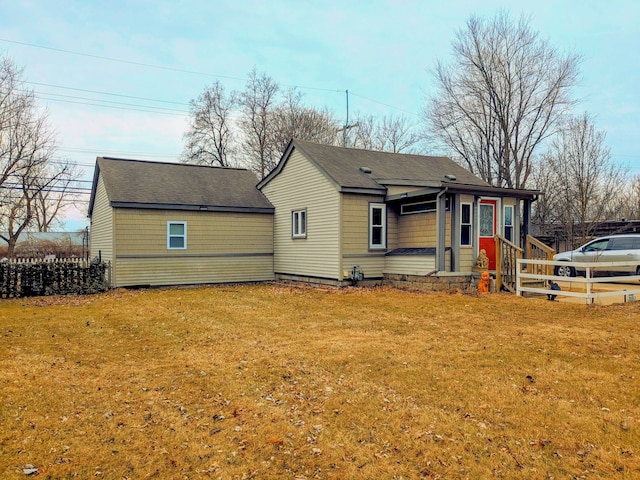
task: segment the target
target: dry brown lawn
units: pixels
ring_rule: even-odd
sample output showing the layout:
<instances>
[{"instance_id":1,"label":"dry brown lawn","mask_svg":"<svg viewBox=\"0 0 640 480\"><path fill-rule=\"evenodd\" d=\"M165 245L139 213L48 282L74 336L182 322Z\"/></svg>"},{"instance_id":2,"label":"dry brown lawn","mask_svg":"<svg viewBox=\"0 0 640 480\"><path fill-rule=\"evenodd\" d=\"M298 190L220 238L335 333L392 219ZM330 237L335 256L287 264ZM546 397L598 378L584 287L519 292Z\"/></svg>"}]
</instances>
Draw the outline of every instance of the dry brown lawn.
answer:
<instances>
[{"instance_id":1,"label":"dry brown lawn","mask_svg":"<svg viewBox=\"0 0 640 480\"><path fill-rule=\"evenodd\" d=\"M388 289L335 289L272 285L117 291L91 297L56 297L0 301L0 479L24 479L30 474L43 478L167 479L200 478L312 479L519 478L640 478L640 303L601 307L524 299L509 295L421 294Z\"/></svg>"}]
</instances>

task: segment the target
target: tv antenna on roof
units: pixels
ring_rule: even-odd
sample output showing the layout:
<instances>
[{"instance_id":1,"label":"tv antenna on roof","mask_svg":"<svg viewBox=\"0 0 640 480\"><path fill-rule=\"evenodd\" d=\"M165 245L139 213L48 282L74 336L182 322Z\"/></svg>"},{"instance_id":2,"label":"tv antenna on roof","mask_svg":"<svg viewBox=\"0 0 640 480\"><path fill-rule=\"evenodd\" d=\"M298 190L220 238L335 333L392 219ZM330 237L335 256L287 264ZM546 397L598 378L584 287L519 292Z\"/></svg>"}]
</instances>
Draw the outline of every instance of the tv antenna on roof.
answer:
<instances>
[{"instance_id":1,"label":"tv antenna on roof","mask_svg":"<svg viewBox=\"0 0 640 480\"><path fill-rule=\"evenodd\" d=\"M348 89L345 90L346 102L346 121L343 127L337 130L337 132L343 132L343 147L347 147L347 131L352 128L356 127L360 124L357 122L354 124L349 124L349 94Z\"/></svg>"}]
</instances>

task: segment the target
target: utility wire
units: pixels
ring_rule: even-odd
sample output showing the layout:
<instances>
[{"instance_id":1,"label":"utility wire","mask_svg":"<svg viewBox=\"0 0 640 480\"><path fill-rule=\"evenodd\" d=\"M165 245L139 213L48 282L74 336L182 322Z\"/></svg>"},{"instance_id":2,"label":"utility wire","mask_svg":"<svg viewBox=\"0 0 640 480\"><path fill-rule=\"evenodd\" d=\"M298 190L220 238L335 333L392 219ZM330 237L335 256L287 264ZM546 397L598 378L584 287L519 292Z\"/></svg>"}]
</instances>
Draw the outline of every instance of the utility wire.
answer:
<instances>
[{"instance_id":1,"label":"utility wire","mask_svg":"<svg viewBox=\"0 0 640 480\"><path fill-rule=\"evenodd\" d=\"M46 92L40 92L36 91L34 92L42 97L44 95L69 99L83 100L91 102L100 102L106 104L110 104L107 106L116 105L120 105L128 107L138 107L148 109L158 110L159 113L172 112L178 112L182 114L187 114L190 112L186 110L171 109L170 108L136 104L120 102L104 100L92 98L82 97ZM55 98L48 98L44 97L46 99L59 100Z\"/></svg>"},{"instance_id":2,"label":"utility wire","mask_svg":"<svg viewBox=\"0 0 640 480\"><path fill-rule=\"evenodd\" d=\"M36 82L25 81L25 83L35 85L68 90L79 91L87 93L93 93L101 95L111 96L141 100L156 102L161 103L166 103L185 106L190 106L189 103L164 100L150 98L130 95L119 94L94 90L70 87L48 84Z\"/></svg>"},{"instance_id":3,"label":"utility wire","mask_svg":"<svg viewBox=\"0 0 640 480\"><path fill-rule=\"evenodd\" d=\"M1 42L9 43L60 52L69 54L82 56L115 62L145 67L150 68L189 74L234 80L241 81L245 81L248 79L237 77L210 73L165 66L132 61L97 55L57 48L0 38ZM342 90L331 89L327 88L302 86L280 83L286 87L313 90L335 92L342 92Z\"/></svg>"},{"instance_id":4,"label":"utility wire","mask_svg":"<svg viewBox=\"0 0 640 480\"><path fill-rule=\"evenodd\" d=\"M140 106L143 108L128 108L109 105L98 103L84 102L58 99L54 98L44 98L47 100L61 102L65 103L85 105L102 107L107 108L118 109L131 111L135 111L147 113L155 113L167 115L185 117L189 112L181 113L173 113L168 111L148 110L146 109L155 107ZM96 100L94 101L100 102L100 100Z\"/></svg>"}]
</instances>

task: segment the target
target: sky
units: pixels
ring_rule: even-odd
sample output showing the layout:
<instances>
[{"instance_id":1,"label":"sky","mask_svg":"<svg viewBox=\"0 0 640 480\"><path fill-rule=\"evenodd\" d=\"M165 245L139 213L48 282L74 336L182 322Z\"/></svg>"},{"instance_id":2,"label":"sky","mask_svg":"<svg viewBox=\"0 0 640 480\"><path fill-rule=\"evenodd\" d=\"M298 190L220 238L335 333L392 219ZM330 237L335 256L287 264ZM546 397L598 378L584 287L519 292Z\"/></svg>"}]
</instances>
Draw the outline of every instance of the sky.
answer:
<instances>
[{"instance_id":1,"label":"sky","mask_svg":"<svg viewBox=\"0 0 640 480\"><path fill-rule=\"evenodd\" d=\"M576 52L582 55L580 82L573 91L579 102L575 113L590 112L598 129L605 131L613 160L629 169L630 175L640 174L640 3L634 0L526 1L486 0L391 0L310 1L302 0L151 0L92 0L0 0L0 55L9 56L23 71L29 87L36 93L40 105L48 111L50 125L56 130L59 146L58 156L79 165L83 172L81 185L89 190L96 157L101 156L177 162L183 148L183 134L187 126L189 103L216 79L230 90L243 88L250 70L263 72L285 87L298 87L306 105L330 109L339 118L346 118L348 89L349 115L404 115L418 122L425 99L434 91L432 73L436 61L451 61L451 42L472 14L489 19L501 10L509 12L516 21L522 14L528 17L532 28L561 52ZM62 228L75 231L88 225L86 207L68 212Z\"/></svg>"}]
</instances>

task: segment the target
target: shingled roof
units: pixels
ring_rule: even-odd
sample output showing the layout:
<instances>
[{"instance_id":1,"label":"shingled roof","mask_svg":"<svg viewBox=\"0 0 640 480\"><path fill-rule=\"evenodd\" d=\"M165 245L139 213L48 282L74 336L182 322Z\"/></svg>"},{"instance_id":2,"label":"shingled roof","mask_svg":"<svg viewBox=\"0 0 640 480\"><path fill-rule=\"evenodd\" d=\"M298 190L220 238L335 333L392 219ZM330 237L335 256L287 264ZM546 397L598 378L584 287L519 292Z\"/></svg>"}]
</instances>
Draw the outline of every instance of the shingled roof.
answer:
<instances>
[{"instance_id":1,"label":"shingled roof","mask_svg":"<svg viewBox=\"0 0 640 480\"><path fill-rule=\"evenodd\" d=\"M274 207L256 187L257 179L251 171L243 169L222 168L194 165L145 161L102 157L97 158L89 209L89 217L92 213L98 180L102 176L111 207L163 209L225 211L269 213L274 211Z\"/></svg>"},{"instance_id":2,"label":"shingled roof","mask_svg":"<svg viewBox=\"0 0 640 480\"><path fill-rule=\"evenodd\" d=\"M432 187L440 187L445 179L445 175L455 179L455 183L483 187L491 186L447 157L392 153L322 145L296 139L291 142L280 163L258 186L262 186L279 173L292 150L297 149L318 166L336 185L341 190L359 189L384 191L386 185L406 185Z\"/></svg>"},{"instance_id":3,"label":"shingled roof","mask_svg":"<svg viewBox=\"0 0 640 480\"><path fill-rule=\"evenodd\" d=\"M484 181L448 157L384 152L324 145L293 139L289 144L276 168L258 183L259 190L281 172L293 151L297 149L327 177L331 180L339 191L385 194L388 186L401 186L424 187L417 191L395 195L387 195L386 199L390 201L403 198L423 195L439 191L445 188L450 192L466 193L501 196L512 196L518 198L533 198L542 193L536 190L516 189L497 187Z\"/></svg>"}]
</instances>

